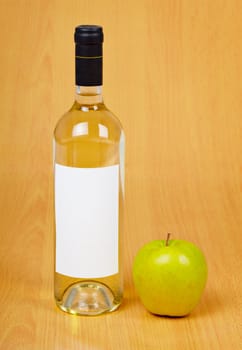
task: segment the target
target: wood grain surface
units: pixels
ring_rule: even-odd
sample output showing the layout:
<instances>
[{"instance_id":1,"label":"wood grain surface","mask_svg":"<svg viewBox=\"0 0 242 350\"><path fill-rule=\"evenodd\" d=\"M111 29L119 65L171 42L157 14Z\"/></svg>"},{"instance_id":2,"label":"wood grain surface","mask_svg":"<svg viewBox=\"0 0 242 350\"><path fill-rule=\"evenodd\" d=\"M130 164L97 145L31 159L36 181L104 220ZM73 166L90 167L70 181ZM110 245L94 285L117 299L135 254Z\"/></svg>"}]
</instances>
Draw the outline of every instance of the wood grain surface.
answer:
<instances>
[{"instance_id":1,"label":"wood grain surface","mask_svg":"<svg viewBox=\"0 0 242 350\"><path fill-rule=\"evenodd\" d=\"M92 350L135 349L189 350L242 349L242 153L242 2L238 0L153 0L81 0L0 0L0 78L1 83L0 104L0 236L0 306L0 349L7 350L68 350L77 349ZM126 171L125 236L125 299L119 310L104 316L91 318L70 316L56 309L53 296L53 248L52 133L57 120L72 105L74 93L74 55L73 32L76 24L102 24L105 32L104 87L105 102L111 110L120 117L127 136ZM138 249L148 241L165 237L167 232L172 232L172 237L190 240L199 246L206 255L209 271L208 283L200 303L190 316L176 319L153 316L144 309L134 289L131 271L134 257Z\"/></svg>"}]
</instances>

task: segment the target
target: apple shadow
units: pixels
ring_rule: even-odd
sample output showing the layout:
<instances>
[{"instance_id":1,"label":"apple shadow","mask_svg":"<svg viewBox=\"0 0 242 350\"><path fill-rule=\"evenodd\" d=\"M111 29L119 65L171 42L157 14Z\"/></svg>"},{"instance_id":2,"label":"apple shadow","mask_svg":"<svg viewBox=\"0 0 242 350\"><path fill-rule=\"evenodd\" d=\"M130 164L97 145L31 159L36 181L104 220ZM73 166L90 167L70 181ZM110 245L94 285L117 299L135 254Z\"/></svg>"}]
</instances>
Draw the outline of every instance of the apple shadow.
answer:
<instances>
[{"instance_id":1,"label":"apple shadow","mask_svg":"<svg viewBox=\"0 0 242 350\"><path fill-rule=\"evenodd\" d=\"M231 303L233 303L233 300L226 290L219 290L214 287L216 286L210 286L205 289L201 298L199 302L195 308L188 314L183 316L176 316L162 315L154 314L146 310L146 312L154 317L160 318L158 317L164 318L168 320L176 319L177 320L182 320L186 318L192 319L210 316L214 314L224 312L224 310L231 306ZM140 299L138 295L135 291L133 284L128 281L125 286L124 298L121 306L119 311L125 311L131 308L141 307L145 308Z\"/></svg>"},{"instance_id":2,"label":"apple shadow","mask_svg":"<svg viewBox=\"0 0 242 350\"><path fill-rule=\"evenodd\" d=\"M208 288L204 293L200 301L193 311L187 316L190 318L197 318L211 316L217 313L223 312L226 307L227 304L231 302L230 298L226 298L226 302L223 297L226 297L213 288Z\"/></svg>"},{"instance_id":3,"label":"apple shadow","mask_svg":"<svg viewBox=\"0 0 242 350\"><path fill-rule=\"evenodd\" d=\"M176 316L162 315L154 314L148 311L147 312L151 315L155 317L173 320L174 319L178 320L182 320L188 318L190 319L210 316L218 312L222 312L226 307L226 301L225 303L222 297L217 291L213 289L210 289L205 292L197 306L190 313L186 315L180 316Z\"/></svg>"}]
</instances>

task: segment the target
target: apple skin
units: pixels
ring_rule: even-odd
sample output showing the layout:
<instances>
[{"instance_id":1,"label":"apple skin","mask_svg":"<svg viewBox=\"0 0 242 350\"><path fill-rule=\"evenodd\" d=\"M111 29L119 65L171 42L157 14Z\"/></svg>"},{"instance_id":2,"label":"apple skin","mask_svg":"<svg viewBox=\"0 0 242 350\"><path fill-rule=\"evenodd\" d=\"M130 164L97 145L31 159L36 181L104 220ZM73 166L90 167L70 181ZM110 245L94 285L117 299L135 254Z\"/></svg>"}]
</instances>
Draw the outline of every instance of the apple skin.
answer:
<instances>
[{"instance_id":1,"label":"apple skin","mask_svg":"<svg viewBox=\"0 0 242 350\"><path fill-rule=\"evenodd\" d=\"M134 260L133 267L133 277L136 290L143 304L147 310L154 314L165 316L179 317L188 315L195 307L198 303L205 287L207 278L207 264L204 256L200 249L192 243L184 240L170 240L166 246L166 240L154 240L144 245L138 252Z\"/></svg>"}]
</instances>

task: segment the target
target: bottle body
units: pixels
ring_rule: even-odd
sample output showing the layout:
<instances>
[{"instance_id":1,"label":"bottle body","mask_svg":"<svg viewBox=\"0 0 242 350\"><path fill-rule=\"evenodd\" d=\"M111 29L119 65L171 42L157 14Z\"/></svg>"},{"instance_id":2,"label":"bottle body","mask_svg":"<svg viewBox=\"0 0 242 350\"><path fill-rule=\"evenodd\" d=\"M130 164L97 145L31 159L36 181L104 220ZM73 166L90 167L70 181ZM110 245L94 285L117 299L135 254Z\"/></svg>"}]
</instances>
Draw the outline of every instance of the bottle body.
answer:
<instances>
[{"instance_id":1,"label":"bottle body","mask_svg":"<svg viewBox=\"0 0 242 350\"><path fill-rule=\"evenodd\" d=\"M56 237L55 264L55 299L57 304L62 310L73 314L88 315L96 315L115 310L121 303L123 294L122 261L123 202L124 198L124 134L119 121L106 107L102 101L101 87L77 87L76 100L70 111L65 114L57 125L54 133L55 167L55 227Z\"/></svg>"}]
</instances>

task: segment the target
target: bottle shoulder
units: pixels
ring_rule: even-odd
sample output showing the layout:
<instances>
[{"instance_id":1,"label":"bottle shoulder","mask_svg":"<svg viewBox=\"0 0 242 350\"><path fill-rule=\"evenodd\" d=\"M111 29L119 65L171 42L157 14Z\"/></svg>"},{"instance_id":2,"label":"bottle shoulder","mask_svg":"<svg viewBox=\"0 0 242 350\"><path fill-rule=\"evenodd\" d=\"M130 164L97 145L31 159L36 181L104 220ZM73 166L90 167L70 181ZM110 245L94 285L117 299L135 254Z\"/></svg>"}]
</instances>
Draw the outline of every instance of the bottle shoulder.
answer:
<instances>
[{"instance_id":1,"label":"bottle shoulder","mask_svg":"<svg viewBox=\"0 0 242 350\"><path fill-rule=\"evenodd\" d=\"M106 107L104 103L100 103L93 105L81 105L75 101L70 110L66 113L63 116L57 123L56 127L54 131L54 136L56 140L60 142L64 142L75 139L76 140L86 138L92 138L96 139L99 138L103 141L112 142L118 142L123 135L123 131L122 126L118 118Z\"/></svg>"}]
</instances>

